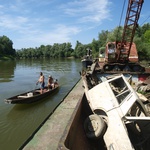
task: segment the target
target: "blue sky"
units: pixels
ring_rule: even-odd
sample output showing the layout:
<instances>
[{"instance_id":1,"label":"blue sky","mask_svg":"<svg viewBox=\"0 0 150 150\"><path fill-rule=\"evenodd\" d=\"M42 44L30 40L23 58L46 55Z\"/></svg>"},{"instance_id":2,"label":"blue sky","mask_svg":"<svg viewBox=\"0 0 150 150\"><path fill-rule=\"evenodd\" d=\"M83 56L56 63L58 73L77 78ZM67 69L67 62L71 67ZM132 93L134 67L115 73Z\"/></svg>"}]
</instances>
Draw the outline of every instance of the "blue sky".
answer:
<instances>
[{"instance_id":1,"label":"blue sky","mask_svg":"<svg viewBox=\"0 0 150 150\"><path fill-rule=\"evenodd\" d=\"M76 44L77 40L84 44L92 43L93 38L98 39L98 34L103 30L108 30L110 31L119 25L120 18L124 0L0 0L0 36L5 35L13 41L13 47L16 49L26 48L33 47L38 47L43 44L44 45L58 43L71 42L73 49ZM142 9L139 21L139 25L142 25L143 21L145 23L150 22L150 18L146 19L150 16L150 10L149 8L150 4L150 0L145 0ZM123 18L122 17L121 25L124 25L124 23L128 0L126 2Z\"/></svg>"}]
</instances>

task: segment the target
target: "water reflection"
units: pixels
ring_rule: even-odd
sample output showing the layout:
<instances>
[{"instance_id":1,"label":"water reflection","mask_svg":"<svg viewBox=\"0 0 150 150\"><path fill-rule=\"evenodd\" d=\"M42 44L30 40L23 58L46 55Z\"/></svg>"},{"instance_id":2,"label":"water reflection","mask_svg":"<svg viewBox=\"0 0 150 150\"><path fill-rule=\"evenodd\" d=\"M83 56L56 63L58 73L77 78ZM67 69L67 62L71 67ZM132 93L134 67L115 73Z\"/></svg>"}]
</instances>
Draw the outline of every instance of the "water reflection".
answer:
<instances>
[{"instance_id":1,"label":"water reflection","mask_svg":"<svg viewBox=\"0 0 150 150\"><path fill-rule=\"evenodd\" d=\"M14 61L1 61L0 64L0 82L9 82L13 80L14 76L14 72L16 68L16 62Z\"/></svg>"}]
</instances>

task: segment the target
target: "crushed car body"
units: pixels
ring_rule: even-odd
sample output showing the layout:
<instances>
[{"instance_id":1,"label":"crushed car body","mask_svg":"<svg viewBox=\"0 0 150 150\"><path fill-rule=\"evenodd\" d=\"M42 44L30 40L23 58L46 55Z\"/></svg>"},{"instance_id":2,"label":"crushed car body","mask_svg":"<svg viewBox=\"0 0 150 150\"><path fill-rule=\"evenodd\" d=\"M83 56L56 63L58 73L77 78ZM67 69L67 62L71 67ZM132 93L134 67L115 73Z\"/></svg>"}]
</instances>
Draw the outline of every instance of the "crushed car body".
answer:
<instances>
[{"instance_id":1,"label":"crushed car body","mask_svg":"<svg viewBox=\"0 0 150 150\"><path fill-rule=\"evenodd\" d=\"M123 74L117 75L102 75L99 81L97 81L92 88L89 84L90 80L92 80L91 74L82 74L83 83L87 100L91 109L93 113L89 116L87 118L84 123L84 127L87 137L91 139L96 139L103 138L105 142L107 149L119 150L144 149L144 150L148 148L150 140L150 120L149 113L150 107L149 100L142 94L138 94L129 83L129 78L127 79Z\"/></svg>"}]
</instances>

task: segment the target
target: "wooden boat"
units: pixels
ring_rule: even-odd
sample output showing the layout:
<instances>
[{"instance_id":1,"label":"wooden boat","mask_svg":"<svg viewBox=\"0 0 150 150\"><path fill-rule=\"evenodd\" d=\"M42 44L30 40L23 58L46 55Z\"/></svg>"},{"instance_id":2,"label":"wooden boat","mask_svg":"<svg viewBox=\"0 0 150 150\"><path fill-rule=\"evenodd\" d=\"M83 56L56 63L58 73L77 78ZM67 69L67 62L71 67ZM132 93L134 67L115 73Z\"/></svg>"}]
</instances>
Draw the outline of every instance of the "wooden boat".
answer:
<instances>
[{"instance_id":1,"label":"wooden boat","mask_svg":"<svg viewBox=\"0 0 150 150\"><path fill-rule=\"evenodd\" d=\"M40 88L30 91L26 92L22 94L17 95L4 100L6 102L4 103L13 104L26 104L36 102L50 95L56 91L59 87L59 85L54 85L56 86L52 89L47 89L49 88L45 87L42 94L40 92Z\"/></svg>"}]
</instances>

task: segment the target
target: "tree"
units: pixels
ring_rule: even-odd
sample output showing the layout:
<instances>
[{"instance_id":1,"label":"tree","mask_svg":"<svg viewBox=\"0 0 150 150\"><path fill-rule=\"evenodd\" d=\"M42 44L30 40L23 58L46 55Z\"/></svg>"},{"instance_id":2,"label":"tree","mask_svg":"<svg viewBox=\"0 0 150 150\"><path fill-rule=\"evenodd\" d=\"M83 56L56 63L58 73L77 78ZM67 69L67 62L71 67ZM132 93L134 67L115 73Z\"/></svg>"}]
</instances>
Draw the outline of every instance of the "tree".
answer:
<instances>
[{"instance_id":1,"label":"tree","mask_svg":"<svg viewBox=\"0 0 150 150\"><path fill-rule=\"evenodd\" d=\"M122 40L123 27L119 26L120 27L116 27L115 29L108 33L107 42L120 41Z\"/></svg>"},{"instance_id":2,"label":"tree","mask_svg":"<svg viewBox=\"0 0 150 150\"><path fill-rule=\"evenodd\" d=\"M99 32L98 38L99 44L100 42L99 46L102 47L106 45L107 38L109 31L107 29L106 31L102 30L100 34Z\"/></svg>"},{"instance_id":3,"label":"tree","mask_svg":"<svg viewBox=\"0 0 150 150\"><path fill-rule=\"evenodd\" d=\"M99 56L99 42L96 40L94 38L91 44L92 50L92 54L94 58L95 56L95 58Z\"/></svg>"},{"instance_id":4,"label":"tree","mask_svg":"<svg viewBox=\"0 0 150 150\"><path fill-rule=\"evenodd\" d=\"M3 35L3 36L0 37L0 54L3 55L10 55L15 56L15 49L13 49L13 43L8 37Z\"/></svg>"},{"instance_id":5,"label":"tree","mask_svg":"<svg viewBox=\"0 0 150 150\"><path fill-rule=\"evenodd\" d=\"M144 34L145 42L150 43L150 30L147 30Z\"/></svg>"}]
</instances>

